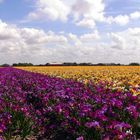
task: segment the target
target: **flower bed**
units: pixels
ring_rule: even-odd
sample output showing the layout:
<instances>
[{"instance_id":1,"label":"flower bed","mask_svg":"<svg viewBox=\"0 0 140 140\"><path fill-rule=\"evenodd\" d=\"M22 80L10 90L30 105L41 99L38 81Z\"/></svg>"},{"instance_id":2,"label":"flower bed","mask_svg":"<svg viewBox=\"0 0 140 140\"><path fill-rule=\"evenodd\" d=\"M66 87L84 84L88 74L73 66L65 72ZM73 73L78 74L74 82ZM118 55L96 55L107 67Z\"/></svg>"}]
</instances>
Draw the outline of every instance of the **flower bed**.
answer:
<instances>
[{"instance_id":1,"label":"flower bed","mask_svg":"<svg viewBox=\"0 0 140 140\"><path fill-rule=\"evenodd\" d=\"M97 84L92 83L88 83L86 86L82 83L74 81L70 79L62 79L48 76L36 73L29 72L12 68L1 68L0 71L0 134L3 138L10 139L15 136L19 136L24 138L30 135L34 136L38 139L42 139L45 138L49 140L88 140L95 139L110 140L114 139L119 140L140 138L140 99L139 95L134 96L127 91L123 91L113 90L109 88L106 88L105 82L101 82Z\"/></svg>"}]
</instances>

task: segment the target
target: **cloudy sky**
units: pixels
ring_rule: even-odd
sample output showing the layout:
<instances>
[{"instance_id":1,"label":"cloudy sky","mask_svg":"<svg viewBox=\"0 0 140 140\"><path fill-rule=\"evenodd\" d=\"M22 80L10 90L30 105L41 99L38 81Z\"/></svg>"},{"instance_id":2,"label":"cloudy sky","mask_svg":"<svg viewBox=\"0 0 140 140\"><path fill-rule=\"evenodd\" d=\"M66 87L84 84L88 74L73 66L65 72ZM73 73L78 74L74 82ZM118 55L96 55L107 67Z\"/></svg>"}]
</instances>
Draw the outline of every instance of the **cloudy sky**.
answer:
<instances>
[{"instance_id":1,"label":"cloudy sky","mask_svg":"<svg viewBox=\"0 0 140 140\"><path fill-rule=\"evenodd\" d=\"M51 62L73 62L110 63L110 62L121 63L140 62L140 0L0 0L0 64L7 63L11 64L18 62L31 62L35 64Z\"/></svg>"}]
</instances>

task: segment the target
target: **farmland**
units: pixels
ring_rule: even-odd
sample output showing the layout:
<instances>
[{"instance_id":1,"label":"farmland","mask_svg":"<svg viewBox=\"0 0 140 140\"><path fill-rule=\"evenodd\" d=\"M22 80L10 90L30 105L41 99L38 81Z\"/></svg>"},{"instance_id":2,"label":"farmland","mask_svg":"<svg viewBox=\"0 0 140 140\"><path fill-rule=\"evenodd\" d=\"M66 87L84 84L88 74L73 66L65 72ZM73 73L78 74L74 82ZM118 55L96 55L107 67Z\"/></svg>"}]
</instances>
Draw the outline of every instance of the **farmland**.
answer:
<instances>
[{"instance_id":1,"label":"farmland","mask_svg":"<svg viewBox=\"0 0 140 140\"><path fill-rule=\"evenodd\" d=\"M0 0L0 140L140 140L140 0L12 0Z\"/></svg>"},{"instance_id":2,"label":"farmland","mask_svg":"<svg viewBox=\"0 0 140 140\"><path fill-rule=\"evenodd\" d=\"M59 67L55 66L57 67L20 67L21 69L33 72L41 73L47 75L49 75L53 77L57 77L65 79L72 79L81 82L85 84L90 83L88 82L95 84L101 83L105 83L106 84L105 86L109 88L121 90L127 90L133 93L134 94L139 94L140 92L140 67L138 66L98 66L94 67L90 66L78 66L74 67L74 66L63 67Z\"/></svg>"},{"instance_id":3,"label":"farmland","mask_svg":"<svg viewBox=\"0 0 140 140\"><path fill-rule=\"evenodd\" d=\"M111 140L136 139L140 138L140 98L139 94L140 86L140 67L131 67L124 66L120 67L36 67L0 68L0 116L0 131L1 139L5 138L8 140L17 137L23 139L27 137L33 137L37 139L56 140Z\"/></svg>"}]
</instances>

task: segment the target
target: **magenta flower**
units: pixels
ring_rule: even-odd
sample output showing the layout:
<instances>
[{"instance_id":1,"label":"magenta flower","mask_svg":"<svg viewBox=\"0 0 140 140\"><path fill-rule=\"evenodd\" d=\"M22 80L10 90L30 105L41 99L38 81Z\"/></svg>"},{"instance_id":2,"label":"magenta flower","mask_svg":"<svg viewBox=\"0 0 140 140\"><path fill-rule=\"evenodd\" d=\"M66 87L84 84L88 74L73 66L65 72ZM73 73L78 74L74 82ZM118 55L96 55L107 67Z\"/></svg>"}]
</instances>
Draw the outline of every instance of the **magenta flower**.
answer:
<instances>
[{"instance_id":1,"label":"magenta flower","mask_svg":"<svg viewBox=\"0 0 140 140\"><path fill-rule=\"evenodd\" d=\"M100 128L99 122L95 121L91 122L87 122L85 125L86 127L91 128Z\"/></svg>"},{"instance_id":2,"label":"magenta flower","mask_svg":"<svg viewBox=\"0 0 140 140\"><path fill-rule=\"evenodd\" d=\"M84 140L83 136L79 136L81 137L76 138L76 140Z\"/></svg>"}]
</instances>

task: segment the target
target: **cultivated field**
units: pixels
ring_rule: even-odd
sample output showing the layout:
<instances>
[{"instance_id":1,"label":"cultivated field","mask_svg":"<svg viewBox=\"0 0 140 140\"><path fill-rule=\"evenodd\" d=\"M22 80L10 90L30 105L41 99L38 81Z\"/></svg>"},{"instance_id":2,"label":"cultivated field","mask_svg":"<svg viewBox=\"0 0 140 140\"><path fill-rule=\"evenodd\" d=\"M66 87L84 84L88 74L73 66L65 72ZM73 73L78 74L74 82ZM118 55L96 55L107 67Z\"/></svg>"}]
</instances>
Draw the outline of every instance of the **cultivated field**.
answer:
<instances>
[{"instance_id":1,"label":"cultivated field","mask_svg":"<svg viewBox=\"0 0 140 140\"><path fill-rule=\"evenodd\" d=\"M46 75L50 75L52 77L59 77L65 79L73 79L77 81L81 82L85 84L89 83L89 82L94 84L103 83L105 84L105 87L115 89L128 91L128 90L134 94L139 94L140 92L140 67L138 66L63 66L52 66L49 67L20 67L21 69L33 72L41 73Z\"/></svg>"},{"instance_id":2,"label":"cultivated field","mask_svg":"<svg viewBox=\"0 0 140 140\"><path fill-rule=\"evenodd\" d=\"M28 137L36 139L44 140L123 140L140 139L140 94L139 96L140 88L140 67L121 66L115 67L105 66L107 67L77 67L36 67L0 68L0 131L1 139L6 139L8 140L17 138L18 136L20 140Z\"/></svg>"}]
</instances>

